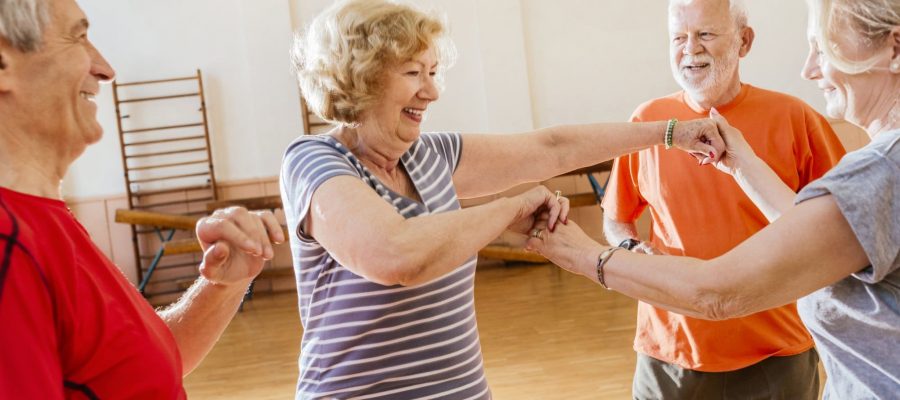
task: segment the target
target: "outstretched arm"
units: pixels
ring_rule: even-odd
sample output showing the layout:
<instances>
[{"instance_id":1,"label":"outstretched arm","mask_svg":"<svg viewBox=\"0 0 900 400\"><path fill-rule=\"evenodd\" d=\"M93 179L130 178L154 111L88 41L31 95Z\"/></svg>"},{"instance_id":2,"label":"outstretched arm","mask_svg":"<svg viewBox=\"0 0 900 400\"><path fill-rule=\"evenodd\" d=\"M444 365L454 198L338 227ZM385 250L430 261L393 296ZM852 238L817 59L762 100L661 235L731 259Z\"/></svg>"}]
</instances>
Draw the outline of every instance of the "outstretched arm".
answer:
<instances>
[{"instance_id":1,"label":"outstretched arm","mask_svg":"<svg viewBox=\"0 0 900 400\"><path fill-rule=\"evenodd\" d=\"M789 303L840 280L865 267L869 262L861 245L831 196L823 196L802 203L786 212L784 216L723 256L707 261L684 257L650 256L619 251L613 254L604 268L605 281L610 288L662 308L694 317L715 320L739 317ZM542 242L534 242L532 247L561 267L597 282L597 257L605 248L592 240L570 220L569 224L561 224Z\"/></svg>"},{"instance_id":2,"label":"outstretched arm","mask_svg":"<svg viewBox=\"0 0 900 400\"><path fill-rule=\"evenodd\" d=\"M664 144L667 122L650 122L646 123L604 123L585 125L572 125L552 127L521 134L466 134L459 165L452 177L461 199L493 194L523 183L542 181L564 173L657 145ZM724 144L714 123L708 119L680 122L674 128L673 144L680 149L690 152L707 163L716 162L724 151Z\"/></svg>"},{"instance_id":3,"label":"outstretched arm","mask_svg":"<svg viewBox=\"0 0 900 400\"><path fill-rule=\"evenodd\" d=\"M716 110L712 109L710 115L717 125L726 144L725 154L715 164L718 169L733 176L736 182L743 191L766 217L770 223L779 218L784 212L792 207L796 193L758 156L744 139L742 132L730 125Z\"/></svg>"},{"instance_id":4,"label":"outstretched arm","mask_svg":"<svg viewBox=\"0 0 900 400\"><path fill-rule=\"evenodd\" d=\"M459 266L512 225L518 227L522 244L527 238L526 232L532 225L532 215L539 209L546 209L554 222L567 219L568 203L564 198L559 200L545 187L539 186L515 197L503 198L481 205L453 211L422 215L406 219L357 177L339 176L326 181L314 192L304 230L324 247L332 257L349 270L373 282L385 285L414 285L427 282L446 274Z\"/></svg>"}]
</instances>

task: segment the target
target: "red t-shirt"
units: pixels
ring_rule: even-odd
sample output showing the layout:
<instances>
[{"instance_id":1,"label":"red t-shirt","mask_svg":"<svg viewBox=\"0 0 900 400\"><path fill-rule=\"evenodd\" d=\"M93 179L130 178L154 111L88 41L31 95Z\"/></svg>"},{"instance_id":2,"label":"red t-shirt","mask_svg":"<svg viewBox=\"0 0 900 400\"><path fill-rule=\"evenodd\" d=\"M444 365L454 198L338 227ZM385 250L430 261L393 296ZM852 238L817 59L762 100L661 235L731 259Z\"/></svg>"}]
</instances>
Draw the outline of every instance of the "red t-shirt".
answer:
<instances>
[{"instance_id":1,"label":"red t-shirt","mask_svg":"<svg viewBox=\"0 0 900 400\"><path fill-rule=\"evenodd\" d=\"M182 364L175 340L169 329L121 272L99 250L62 201L32 196L0 187L0 399L180 399L187 398L182 383Z\"/></svg>"}]
</instances>

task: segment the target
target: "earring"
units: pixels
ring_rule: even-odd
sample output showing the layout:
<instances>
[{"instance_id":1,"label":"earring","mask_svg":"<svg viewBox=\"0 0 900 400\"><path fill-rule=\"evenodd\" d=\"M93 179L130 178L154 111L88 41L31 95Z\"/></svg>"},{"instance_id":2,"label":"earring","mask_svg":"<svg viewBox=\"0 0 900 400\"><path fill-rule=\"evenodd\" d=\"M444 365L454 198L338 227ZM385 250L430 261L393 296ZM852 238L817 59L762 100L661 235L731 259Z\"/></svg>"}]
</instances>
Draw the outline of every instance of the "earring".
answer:
<instances>
[{"instance_id":1,"label":"earring","mask_svg":"<svg viewBox=\"0 0 900 400\"><path fill-rule=\"evenodd\" d=\"M893 63L891 66L892 73L893 72L900 72L900 63Z\"/></svg>"}]
</instances>

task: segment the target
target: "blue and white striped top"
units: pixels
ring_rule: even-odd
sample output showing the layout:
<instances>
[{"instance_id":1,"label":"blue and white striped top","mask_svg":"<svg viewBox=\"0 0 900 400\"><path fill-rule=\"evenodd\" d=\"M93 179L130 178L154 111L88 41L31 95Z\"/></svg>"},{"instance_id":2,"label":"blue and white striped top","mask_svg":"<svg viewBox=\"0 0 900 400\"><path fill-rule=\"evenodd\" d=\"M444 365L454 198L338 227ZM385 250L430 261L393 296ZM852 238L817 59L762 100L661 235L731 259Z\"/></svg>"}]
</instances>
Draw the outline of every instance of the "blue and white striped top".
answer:
<instances>
[{"instance_id":1,"label":"blue and white striped top","mask_svg":"<svg viewBox=\"0 0 900 400\"><path fill-rule=\"evenodd\" d=\"M431 282L412 287L385 286L368 281L341 265L313 238L305 234L299 224L307 216L313 192L324 182L333 177L345 175L360 178L406 218L460 209L451 178L460 158L462 142L460 134L422 134L400 159L424 203L401 196L385 186L361 164L351 152L332 136L303 136L290 145L285 154L281 176L281 191L289 230L298 288L301 321L304 328L299 364L300 370L296 398L415 399L488 399L490 395L485 378L475 316L473 288L476 260L474 256L448 274Z\"/></svg>"}]
</instances>

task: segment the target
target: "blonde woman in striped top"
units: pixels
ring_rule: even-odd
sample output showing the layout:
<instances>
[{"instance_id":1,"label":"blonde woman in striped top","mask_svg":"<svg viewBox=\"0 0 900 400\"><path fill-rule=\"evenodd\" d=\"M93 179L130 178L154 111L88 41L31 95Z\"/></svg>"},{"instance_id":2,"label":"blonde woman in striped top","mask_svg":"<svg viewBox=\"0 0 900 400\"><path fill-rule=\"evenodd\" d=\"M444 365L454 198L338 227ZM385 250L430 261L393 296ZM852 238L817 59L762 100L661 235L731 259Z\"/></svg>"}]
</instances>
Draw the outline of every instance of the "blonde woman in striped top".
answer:
<instances>
[{"instance_id":1,"label":"blonde woman in striped top","mask_svg":"<svg viewBox=\"0 0 900 400\"><path fill-rule=\"evenodd\" d=\"M568 217L568 201L539 186L517 196L501 198L479 206L461 209L457 199L495 194L519 184L542 181L560 174L665 142L667 123L560 126L519 134L420 133L420 126L429 105L439 99L438 81L453 52L440 19L404 5L380 0L339 2L319 16L295 43L294 58L302 93L315 113L336 125L329 134L299 137L286 151L280 179L296 272L303 336L296 398L420 399L425 398L486 399L491 397L484 375L473 301L476 252L508 228L518 233L523 245L532 233L534 212L544 209L550 213L549 230ZM675 146L693 153L706 164L717 160L724 147L714 122L706 120L677 124L671 133Z\"/></svg>"}]
</instances>

